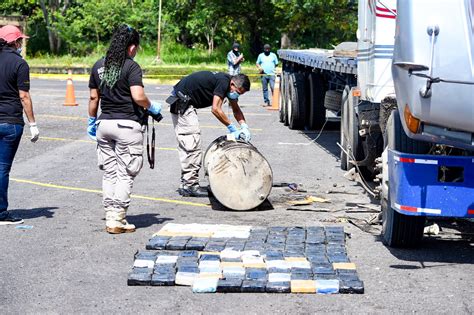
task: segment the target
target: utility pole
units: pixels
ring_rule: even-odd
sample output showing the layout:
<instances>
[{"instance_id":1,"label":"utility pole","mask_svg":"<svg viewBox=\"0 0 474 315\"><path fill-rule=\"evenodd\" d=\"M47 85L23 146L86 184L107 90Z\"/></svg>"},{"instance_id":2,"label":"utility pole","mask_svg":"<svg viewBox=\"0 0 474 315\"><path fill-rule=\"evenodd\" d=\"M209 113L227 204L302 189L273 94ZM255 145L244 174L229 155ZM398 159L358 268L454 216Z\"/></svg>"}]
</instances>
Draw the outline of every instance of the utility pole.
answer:
<instances>
[{"instance_id":1,"label":"utility pole","mask_svg":"<svg viewBox=\"0 0 474 315\"><path fill-rule=\"evenodd\" d=\"M157 46L157 50L156 57L154 62L159 63L161 62L161 25L162 7L162 0L159 0L159 8L158 25Z\"/></svg>"}]
</instances>

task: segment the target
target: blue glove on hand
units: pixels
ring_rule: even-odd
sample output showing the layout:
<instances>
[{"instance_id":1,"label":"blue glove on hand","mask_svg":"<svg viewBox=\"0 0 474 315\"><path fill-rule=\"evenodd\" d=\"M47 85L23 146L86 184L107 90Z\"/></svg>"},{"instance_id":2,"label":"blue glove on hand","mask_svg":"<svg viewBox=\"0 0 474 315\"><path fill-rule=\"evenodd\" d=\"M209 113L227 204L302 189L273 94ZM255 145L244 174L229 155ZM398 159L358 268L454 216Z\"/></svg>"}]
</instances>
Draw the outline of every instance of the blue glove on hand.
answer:
<instances>
[{"instance_id":1,"label":"blue glove on hand","mask_svg":"<svg viewBox=\"0 0 474 315\"><path fill-rule=\"evenodd\" d=\"M89 117L88 122L87 132L89 137L93 140L96 141L96 134L97 128L96 124L97 118L95 117Z\"/></svg>"},{"instance_id":2,"label":"blue glove on hand","mask_svg":"<svg viewBox=\"0 0 474 315\"><path fill-rule=\"evenodd\" d=\"M248 126L246 123L242 123L240 126L241 128L239 132L239 134L240 138L246 142L249 142L251 139L251 134Z\"/></svg>"},{"instance_id":3,"label":"blue glove on hand","mask_svg":"<svg viewBox=\"0 0 474 315\"><path fill-rule=\"evenodd\" d=\"M236 126L232 124L231 124L227 126L227 128L229 131L229 133L233 135L236 141L239 138L240 130L236 128Z\"/></svg>"},{"instance_id":4,"label":"blue glove on hand","mask_svg":"<svg viewBox=\"0 0 474 315\"><path fill-rule=\"evenodd\" d=\"M149 108L147 109L154 115L156 115L160 114L162 107L160 103L154 102L152 101Z\"/></svg>"}]
</instances>

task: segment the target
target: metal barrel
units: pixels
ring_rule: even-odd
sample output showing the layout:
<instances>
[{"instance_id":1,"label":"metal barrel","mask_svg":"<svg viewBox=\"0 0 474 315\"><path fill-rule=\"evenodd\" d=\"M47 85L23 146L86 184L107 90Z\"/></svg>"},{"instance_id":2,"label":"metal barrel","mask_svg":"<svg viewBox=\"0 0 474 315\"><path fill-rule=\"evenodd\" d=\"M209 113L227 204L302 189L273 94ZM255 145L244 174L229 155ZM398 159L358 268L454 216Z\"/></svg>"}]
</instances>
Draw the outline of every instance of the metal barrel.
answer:
<instances>
[{"instance_id":1,"label":"metal barrel","mask_svg":"<svg viewBox=\"0 0 474 315\"><path fill-rule=\"evenodd\" d=\"M208 148L204 156L203 163L205 171L208 176L211 190L214 196L221 204L230 209L235 210L250 210L255 208L262 204L270 194L273 183L273 174L269 163L264 157L252 144L239 141L228 141L225 135L214 140Z\"/></svg>"}]
</instances>

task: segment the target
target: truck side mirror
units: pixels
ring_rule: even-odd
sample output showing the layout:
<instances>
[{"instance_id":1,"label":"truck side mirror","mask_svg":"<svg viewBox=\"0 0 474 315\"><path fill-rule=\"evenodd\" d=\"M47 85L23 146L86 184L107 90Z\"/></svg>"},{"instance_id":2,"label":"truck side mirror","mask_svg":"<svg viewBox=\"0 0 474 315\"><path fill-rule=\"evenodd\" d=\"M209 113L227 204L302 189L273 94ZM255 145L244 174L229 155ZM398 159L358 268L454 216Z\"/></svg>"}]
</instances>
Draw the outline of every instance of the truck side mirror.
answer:
<instances>
[{"instance_id":1,"label":"truck side mirror","mask_svg":"<svg viewBox=\"0 0 474 315\"><path fill-rule=\"evenodd\" d=\"M395 62L394 65L402 69L410 72L425 71L429 70L429 67L425 65L421 64L417 64L412 62Z\"/></svg>"}]
</instances>

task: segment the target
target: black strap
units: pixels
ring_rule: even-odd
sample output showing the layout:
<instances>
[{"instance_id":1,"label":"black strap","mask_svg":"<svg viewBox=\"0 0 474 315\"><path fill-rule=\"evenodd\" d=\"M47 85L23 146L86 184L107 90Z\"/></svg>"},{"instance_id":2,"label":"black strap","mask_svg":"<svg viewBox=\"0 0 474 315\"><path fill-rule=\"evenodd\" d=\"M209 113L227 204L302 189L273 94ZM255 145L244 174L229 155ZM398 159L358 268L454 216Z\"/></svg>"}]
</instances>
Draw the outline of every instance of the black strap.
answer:
<instances>
[{"instance_id":1,"label":"black strap","mask_svg":"<svg viewBox=\"0 0 474 315\"><path fill-rule=\"evenodd\" d=\"M154 119L152 119L152 131L151 140L151 144L150 146L149 131L149 125L147 120L147 156L150 167L150 169L154 169L155 161L155 134Z\"/></svg>"}]
</instances>

